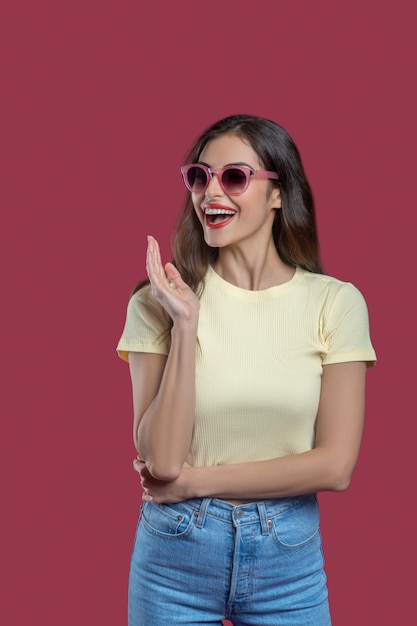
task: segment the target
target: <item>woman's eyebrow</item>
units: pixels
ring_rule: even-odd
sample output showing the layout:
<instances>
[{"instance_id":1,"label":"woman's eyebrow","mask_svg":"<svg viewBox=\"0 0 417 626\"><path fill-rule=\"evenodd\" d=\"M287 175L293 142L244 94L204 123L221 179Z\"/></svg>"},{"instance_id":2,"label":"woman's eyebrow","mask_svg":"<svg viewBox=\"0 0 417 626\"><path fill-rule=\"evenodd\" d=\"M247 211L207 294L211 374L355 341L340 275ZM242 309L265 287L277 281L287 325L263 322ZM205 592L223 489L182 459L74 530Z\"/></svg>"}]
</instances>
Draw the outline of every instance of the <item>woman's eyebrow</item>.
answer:
<instances>
[{"instance_id":1,"label":"woman's eyebrow","mask_svg":"<svg viewBox=\"0 0 417 626\"><path fill-rule=\"evenodd\" d=\"M255 169L253 166L245 162L232 162L223 166L223 167L234 166L242 166L247 167L251 169ZM209 168L212 167L211 165L203 161L200 161L199 159L198 163L204 165Z\"/></svg>"}]
</instances>

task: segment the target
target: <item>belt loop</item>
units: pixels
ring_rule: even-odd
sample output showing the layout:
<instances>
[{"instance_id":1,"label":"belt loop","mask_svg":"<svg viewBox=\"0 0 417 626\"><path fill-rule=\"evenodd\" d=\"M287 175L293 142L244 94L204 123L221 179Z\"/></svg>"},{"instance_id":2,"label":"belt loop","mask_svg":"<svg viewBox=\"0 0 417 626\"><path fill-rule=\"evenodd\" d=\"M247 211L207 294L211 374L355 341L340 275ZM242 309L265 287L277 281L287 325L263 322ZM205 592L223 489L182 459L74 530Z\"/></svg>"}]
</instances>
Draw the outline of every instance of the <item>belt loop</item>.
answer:
<instances>
[{"instance_id":1,"label":"belt loop","mask_svg":"<svg viewBox=\"0 0 417 626\"><path fill-rule=\"evenodd\" d=\"M265 503L263 502L257 502L257 506L260 520L260 523L263 535L268 535L269 533L269 526L267 522L267 517Z\"/></svg>"},{"instance_id":2,"label":"belt loop","mask_svg":"<svg viewBox=\"0 0 417 626\"><path fill-rule=\"evenodd\" d=\"M203 527L206 515L207 509L211 501L211 498L204 498L201 503L200 509L198 513L196 514L197 516L196 528L201 528Z\"/></svg>"}]
</instances>

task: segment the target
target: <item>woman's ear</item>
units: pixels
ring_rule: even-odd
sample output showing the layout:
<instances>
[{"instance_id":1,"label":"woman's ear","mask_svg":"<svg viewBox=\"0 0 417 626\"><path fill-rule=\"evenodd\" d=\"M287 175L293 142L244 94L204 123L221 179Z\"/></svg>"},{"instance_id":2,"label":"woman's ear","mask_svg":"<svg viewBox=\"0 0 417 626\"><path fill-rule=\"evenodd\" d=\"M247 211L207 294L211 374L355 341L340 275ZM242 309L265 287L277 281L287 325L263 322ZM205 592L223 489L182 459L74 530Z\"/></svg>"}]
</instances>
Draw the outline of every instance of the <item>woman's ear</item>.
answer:
<instances>
[{"instance_id":1,"label":"woman's ear","mask_svg":"<svg viewBox=\"0 0 417 626\"><path fill-rule=\"evenodd\" d=\"M282 208L282 203L281 192L279 188L275 187L276 188L273 188L271 196L272 204L271 208L273 208L277 209Z\"/></svg>"}]
</instances>

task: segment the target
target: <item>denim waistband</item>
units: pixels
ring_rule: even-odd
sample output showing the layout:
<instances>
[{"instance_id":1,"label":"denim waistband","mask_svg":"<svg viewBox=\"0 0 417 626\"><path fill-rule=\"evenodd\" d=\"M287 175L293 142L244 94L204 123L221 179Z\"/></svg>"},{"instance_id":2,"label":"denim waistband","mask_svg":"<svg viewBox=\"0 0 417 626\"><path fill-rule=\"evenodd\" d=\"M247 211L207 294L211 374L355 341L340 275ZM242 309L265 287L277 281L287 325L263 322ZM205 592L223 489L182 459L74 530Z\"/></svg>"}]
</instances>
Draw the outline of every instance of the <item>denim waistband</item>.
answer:
<instances>
[{"instance_id":1,"label":"denim waistband","mask_svg":"<svg viewBox=\"0 0 417 626\"><path fill-rule=\"evenodd\" d=\"M190 507L194 512L194 514L197 519L196 526L202 528L205 522L206 516L213 517L219 520L237 525L260 523L263 534L268 534L272 523L272 519L299 505L309 499L317 500L315 494L273 499L242 504L234 505L226 501L215 498L194 498L181 502L180 506Z\"/></svg>"}]
</instances>

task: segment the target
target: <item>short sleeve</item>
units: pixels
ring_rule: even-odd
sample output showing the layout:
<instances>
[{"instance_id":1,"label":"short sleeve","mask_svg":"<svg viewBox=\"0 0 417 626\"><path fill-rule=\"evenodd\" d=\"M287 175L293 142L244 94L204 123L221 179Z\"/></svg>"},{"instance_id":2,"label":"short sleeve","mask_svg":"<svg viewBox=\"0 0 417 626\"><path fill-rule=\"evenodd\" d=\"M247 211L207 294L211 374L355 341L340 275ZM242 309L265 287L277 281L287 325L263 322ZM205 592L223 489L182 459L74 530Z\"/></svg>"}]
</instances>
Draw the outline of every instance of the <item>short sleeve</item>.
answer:
<instances>
[{"instance_id":1,"label":"short sleeve","mask_svg":"<svg viewBox=\"0 0 417 626\"><path fill-rule=\"evenodd\" d=\"M322 355L323 365L335 363L355 361L366 361L368 368L376 363L376 354L371 342L368 309L364 297L358 289L350 283L342 283L333 296L328 301L323 311L322 326L322 340L325 348Z\"/></svg>"},{"instance_id":2,"label":"short sleeve","mask_svg":"<svg viewBox=\"0 0 417 626\"><path fill-rule=\"evenodd\" d=\"M123 331L116 348L117 352L121 358L128 362L128 352L140 352L155 353L167 355L169 351L170 343L170 318L164 310L152 296L149 286L147 285L133 295L128 302L126 319Z\"/></svg>"}]
</instances>

